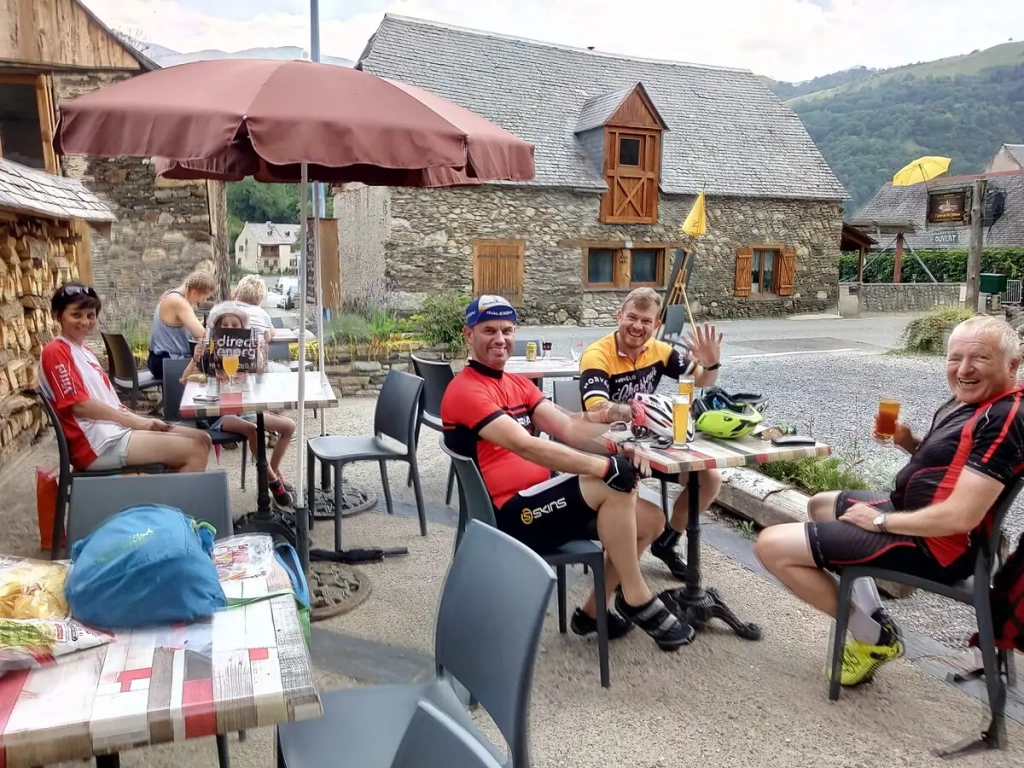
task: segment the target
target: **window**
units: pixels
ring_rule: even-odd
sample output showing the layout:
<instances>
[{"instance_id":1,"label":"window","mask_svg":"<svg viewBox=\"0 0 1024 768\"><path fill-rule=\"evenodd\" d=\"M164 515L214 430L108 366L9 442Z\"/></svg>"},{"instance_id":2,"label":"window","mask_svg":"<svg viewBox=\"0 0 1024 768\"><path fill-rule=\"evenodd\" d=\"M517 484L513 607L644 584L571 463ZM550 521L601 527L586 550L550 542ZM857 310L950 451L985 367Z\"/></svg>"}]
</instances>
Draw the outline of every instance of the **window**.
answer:
<instances>
[{"instance_id":1,"label":"window","mask_svg":"<svg viewBox=\"0 0 1024 768\"><path fill-rule=\"evenodd\" d=\"M736 266L734 288L734 296L767 295L788 296L794 294L795 280L795 249L783 247L761 246L738 248L736 256Z\"/></svg>"},{"instance_id":2,"label":"window","mask_svg":"<svg viewBox=\"0 0 1024 768\"><path fill-rule=\"evenodd\" d=\"M641 146L644 138L636 137L638 138L620 136L619 139L618 161L617 166L632 166L636 167L640 166Z\"/></svg>"},{"instance_id":3,"label":"window","mask_svg":"<svg viewBox=\"0 0 1024 768\"><path fill-rule=\"evenodd\" d=\"M584 249L585 256L584 269L584 286L590 288L602 288L626 290L642 286L663 287L665 280L666 248L627 249L603 247L589 247Z\"/></svg>"},{"instance_id":4,"label":"window","mask_svg":"<svg viewBox=\"0 0 1024 768\"><path fill-rule=\"evenodd\" d=\"M521 307L523 302L525 240L516 240L480 239L473 242L473 292L476 296L487 294L502 296L514 306Z\"/></svg>"},{"instance_id":5,"label":"window","mask_svg":"<svg viewBox=\"0 0 1024 768\"><path fill-rule=\"evenodd\" d=\"M0 75L0 157L29 167L53 173L59 172L55 153L51 144L54 123L52 101L48 77L41 75Z\"/></svg>"}]
</instances>

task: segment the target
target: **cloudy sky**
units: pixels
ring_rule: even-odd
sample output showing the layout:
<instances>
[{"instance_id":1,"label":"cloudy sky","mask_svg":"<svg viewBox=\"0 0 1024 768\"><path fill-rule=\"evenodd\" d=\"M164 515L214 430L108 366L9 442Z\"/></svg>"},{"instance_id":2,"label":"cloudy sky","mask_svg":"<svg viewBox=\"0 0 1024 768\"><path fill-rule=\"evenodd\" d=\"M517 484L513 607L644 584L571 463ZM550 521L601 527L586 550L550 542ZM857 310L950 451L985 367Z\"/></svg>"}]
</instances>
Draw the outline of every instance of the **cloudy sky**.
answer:
<instances>
[{"instance_id":1,"label":"cloudy sky","mask_svg":"<svg viewBox=\"0 0 1024 768\"><path fill-rule=\"evenodd\" d=\"M886 67L948 56L1024 38L1023 0L686 0L645 0L631 3L614 0L320 0L322 53L355 60L385 11L501 33L630 55L748 68L777 79L800 80L854 66ZM254 47L309 44L309 0L83 0L106 24L183 53L209 48L233 51Z\"/></svg>"}]
</instances>

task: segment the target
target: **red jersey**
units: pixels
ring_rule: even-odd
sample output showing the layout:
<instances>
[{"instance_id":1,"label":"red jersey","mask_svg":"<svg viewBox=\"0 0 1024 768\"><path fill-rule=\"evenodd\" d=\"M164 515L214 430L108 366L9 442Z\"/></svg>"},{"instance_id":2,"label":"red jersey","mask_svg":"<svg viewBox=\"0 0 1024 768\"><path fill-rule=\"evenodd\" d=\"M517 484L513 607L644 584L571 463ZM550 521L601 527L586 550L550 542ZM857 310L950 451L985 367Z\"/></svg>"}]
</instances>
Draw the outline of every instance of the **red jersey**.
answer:
<instances>
[{"instance_id":1,"label":"red jersey","mask_svg":"<svg viewBox=\"0 0 1024 768\"><path fill-rule=\"evenodd\" d=\"M551 478L551 471L481 438L479 431L501 415L509 415L531 434L535 434L531 413L546 398L532 381L524 377L495 370L471 360L447 387L440 407L446 445L454 452L473 459L478 467L493 503L498 509L517 492Z\"/></svg>"}]
</instances>

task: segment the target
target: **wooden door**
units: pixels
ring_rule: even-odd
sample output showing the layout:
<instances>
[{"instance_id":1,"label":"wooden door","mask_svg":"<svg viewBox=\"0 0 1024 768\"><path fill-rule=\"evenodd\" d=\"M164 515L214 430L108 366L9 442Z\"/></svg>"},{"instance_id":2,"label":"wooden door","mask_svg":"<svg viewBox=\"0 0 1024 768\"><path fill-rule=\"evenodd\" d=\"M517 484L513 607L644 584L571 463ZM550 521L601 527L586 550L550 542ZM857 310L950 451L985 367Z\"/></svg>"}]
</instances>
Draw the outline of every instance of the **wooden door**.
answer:
<instances>
[{"instance_id":1,"label":"wooden door","mask_svg":"<svg viewBox=\"0 0 1024 768\"><path fill-rule=\"evenodd\" d=\"M523 302L524 264L524 240L475 240L473 246L473 295L478 296L486 294L502 296L516 307L521 307Z\"/></svg>"}]
</instances>

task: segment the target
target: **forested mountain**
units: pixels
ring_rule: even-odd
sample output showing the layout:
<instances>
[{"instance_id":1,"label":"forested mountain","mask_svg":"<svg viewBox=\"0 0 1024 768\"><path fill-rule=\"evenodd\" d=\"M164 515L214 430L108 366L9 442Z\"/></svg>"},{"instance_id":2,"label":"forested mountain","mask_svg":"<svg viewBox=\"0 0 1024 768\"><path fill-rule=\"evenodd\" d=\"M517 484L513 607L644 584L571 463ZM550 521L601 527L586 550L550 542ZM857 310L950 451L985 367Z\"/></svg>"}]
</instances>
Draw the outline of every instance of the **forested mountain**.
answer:
<instances>
[{"instance_id":1,"label":"forested mountain","mask_svg":"<svg viewBox=\"0 0 1024 768\"><path fill-rule=\"evenodd\" d=\"M799 114L810 134L851 195L846 212L852 213L901 167L920 155L940 155L953 158L950 174L974 173L982 170L1003 143L1024 143L1024 42L1016 42L960 56L886 70L871 70L862 67L826 75L801 84L768 81L771 88Z\"/></svg>"}]
</instances>

